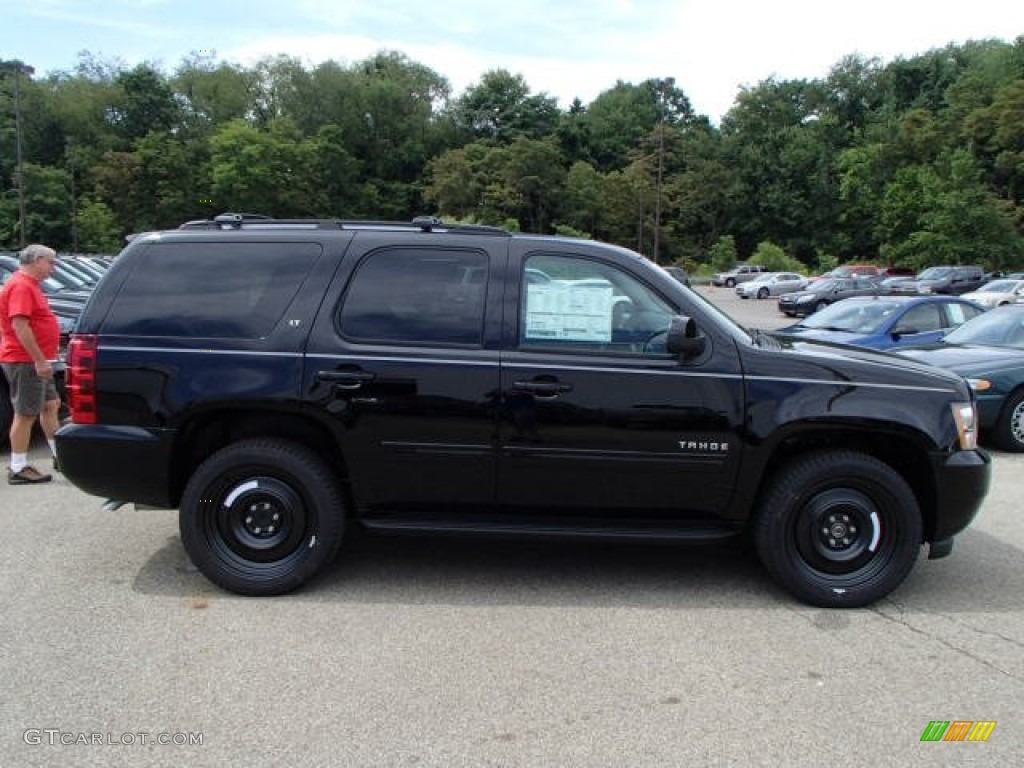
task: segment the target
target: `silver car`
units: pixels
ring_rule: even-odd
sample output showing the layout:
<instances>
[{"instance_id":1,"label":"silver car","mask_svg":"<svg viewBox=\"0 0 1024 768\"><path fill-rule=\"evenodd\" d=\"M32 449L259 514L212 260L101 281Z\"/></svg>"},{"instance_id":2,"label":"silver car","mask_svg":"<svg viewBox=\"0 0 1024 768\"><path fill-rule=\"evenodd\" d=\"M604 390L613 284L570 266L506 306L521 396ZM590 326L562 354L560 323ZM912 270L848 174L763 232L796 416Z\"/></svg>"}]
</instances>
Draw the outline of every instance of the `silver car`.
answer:
<instances>
[{"instance_id":1,"label":"silver car","mask_svg":"<svg viewBox=\"0 0 1024 768\"><path fill-rule=\"evenodd\" d=\"M751 281L736 286L736 294L745 299L755 297L759 299L776 296L803 290L807 286L809 278L792 272L776 272L762 274Z\"/></svg>"},{"instance_id":2,"label":"silver car","mask_svg":"<svg viewBox=\"0 0 1024 768\"><path fill-rule=\"evenodd\" d=\"M1005 304L1024 303L1024 280L1004 279L996 279L982 286L974 292L963 294L964 298L989 308L1000 306Z\"/></svg>"}]
</instances>

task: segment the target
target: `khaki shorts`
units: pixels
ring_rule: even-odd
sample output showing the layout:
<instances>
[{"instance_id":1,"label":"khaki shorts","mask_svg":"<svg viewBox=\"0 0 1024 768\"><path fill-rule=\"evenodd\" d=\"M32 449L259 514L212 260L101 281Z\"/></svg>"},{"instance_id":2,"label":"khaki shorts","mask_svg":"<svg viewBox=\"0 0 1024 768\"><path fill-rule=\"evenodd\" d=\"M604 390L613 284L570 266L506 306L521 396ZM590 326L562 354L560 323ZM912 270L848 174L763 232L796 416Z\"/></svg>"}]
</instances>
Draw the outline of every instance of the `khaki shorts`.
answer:
<instances>
[{"instance_id":1,"label":"khaki shorts","mask_svg":"<svg viewBox=\"0 0 1024 768\"><path fill-rule=\"evenodd\" d=\"M2 363L2 369L9 383L11 401L15 414L27 416L38 416L43 410L46 402L53 401L59 401L55 383L53 378L44 379L36 373L34 363Z\"/></svg>"}]
</instances>

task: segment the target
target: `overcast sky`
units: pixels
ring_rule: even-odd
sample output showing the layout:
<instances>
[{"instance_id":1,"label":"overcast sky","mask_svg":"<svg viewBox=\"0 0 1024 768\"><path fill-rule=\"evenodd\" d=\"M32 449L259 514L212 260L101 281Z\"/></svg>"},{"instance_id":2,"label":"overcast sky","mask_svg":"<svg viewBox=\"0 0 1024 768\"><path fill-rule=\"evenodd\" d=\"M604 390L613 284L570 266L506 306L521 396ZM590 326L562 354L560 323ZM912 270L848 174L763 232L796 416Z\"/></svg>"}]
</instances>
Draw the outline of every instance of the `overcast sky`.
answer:
<instances>
[{"instance_id":1,"label":"overcast sky","mask_svg":"<svg viewBox=\"0 0 1024 768\"><path fill-rule=\"evenodd\" d=\"M1024 0L861 0L839 3L828 0L422 0L413 3L395 0L105 0L0 0L0 59L19 58L42 74L73 69L82 50L131 65L148 60L170 73L190 51L214 50L219 60L250 65L262 55L282 53L298 57L309 66L330 58L348 65L382 50L398 51L448 79L457 95L491 69L503 68L523 76L534 93L545 92L566 108L576 96L586 103L620 80L637 83L651 77L674 77L697 111L717 121L732 105L741 85L753 86L766 79L824 78L841 57L853 54L879 58L883 63L954 43L991 38L1011 42L1024 33Z\"/></svg>"}]
</instances>

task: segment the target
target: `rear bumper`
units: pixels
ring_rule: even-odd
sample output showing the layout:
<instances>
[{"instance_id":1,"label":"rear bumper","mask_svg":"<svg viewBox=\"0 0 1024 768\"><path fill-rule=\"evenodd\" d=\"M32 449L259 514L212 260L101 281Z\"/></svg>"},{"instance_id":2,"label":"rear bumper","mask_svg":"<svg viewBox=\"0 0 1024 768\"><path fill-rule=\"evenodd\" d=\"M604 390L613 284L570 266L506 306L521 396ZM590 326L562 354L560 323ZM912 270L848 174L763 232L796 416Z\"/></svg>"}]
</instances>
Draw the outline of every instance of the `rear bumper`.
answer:
<instances>
[{"instance_id":1,"label":"rear bumper","mask_svg":"<svg viewBox=\"0 0 1024 768\"><path fill-rule=\"evenodd\" d=\"M169 472L172 465L172 448L175 431L122 426L111 426L68 424L59 429L56 436L57 453L62 472L75 486L89 494L111 499L168 508L173 506Z\"/></svg>"},{"instance_id":2,"label":"rear bumper","mask_svg":"<svg viewBox=\"0 0 1024 768\"><path fill-rule=\"evenodd\" d=\"M985 451L980 450L962 451L951 454L933 455L933 475L935 480L936 498L934 525L928 535L928 541L940 541L950 538L966 528L975 517L989 488L991 477L991 458Z\"/></svg>"}]
</instances>

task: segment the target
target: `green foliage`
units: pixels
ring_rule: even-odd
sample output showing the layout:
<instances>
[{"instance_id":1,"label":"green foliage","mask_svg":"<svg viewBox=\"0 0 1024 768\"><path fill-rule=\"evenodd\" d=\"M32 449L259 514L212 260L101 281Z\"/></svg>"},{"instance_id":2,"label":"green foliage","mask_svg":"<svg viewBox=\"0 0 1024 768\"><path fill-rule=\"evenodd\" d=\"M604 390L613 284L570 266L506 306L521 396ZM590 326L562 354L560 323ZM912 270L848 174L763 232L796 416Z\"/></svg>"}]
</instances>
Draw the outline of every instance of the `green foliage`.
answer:
<instances>
[{"instance_id":1,"label":"green foliage","mask_svg":"<svg viewBox=\"0 0 1024 768\"><path fill-rule=\"evenodd\" d=\"M790 271L801 272L806 270L806 266L798 260L786 254L783 248L767 240L759 243L753 255L750 259L750 263L763 265L770 271Z\"/></svg>"},{"instance_id":2,"label":"green foliage","mask_svg":"<svg viewBox=\"0 0 1024 768\"><path fill-rule=\"evenodd\" d=\"M736 243L734 237L730 235L726 235L719 238L709 249L710 261L715 272L724 272L733 268L737 263L737 252Z\"/></svg>"},{"instance_id":3,"label":"green foliage","mask_svg":"<svg viewBox=\"0 0 1024 768\"><path fill-rule=\"evenodd\" d=\"M219 62L214 55L189 54L169 76L149 62L129 66L83 53L75 69L38 78L21 62L0 62L0 244L14 245L19 237L14 85L18 85L29 236L62 247L71 244L71 184L79 201L79 240L109 245L127 232L165 226L231 209L275 215L402 219L439 210L451 217L526 231L572 233L617 243L664 262L726 269L742 258L766 259L777 268L880 260L920 266L950 262L1021 268L1024 253L1024 37L1012 42L970 41L883 64L858 56L843 57L821 80L769 80L745 87L719 127L694 112L686 94L671 77L615 83L587 104L577 100L564 111L545 93L534 93L522 75L495 69L455 98L445 77L397 52L383 51L353 64L330 60L309 68L296 56L270 56L250 66Z\"/></svg>"},{"instance_id":4,"label":"green foliage","mask_svg":"<svg viewBox=\"0 0 1024 768\"><path fill-rule=\"evenodd\" d=\"M831 271L836 268L839 264L838 258L832 254L823 251L819 251L816 258L815 270L817 274L823 274Z\"/></svg>"},{"instance_id":5,"label":"green foliage","mask_svg":"<svg viewBox=\"0 0 1024 768\"><path fill-rule=\"evenodd\" d=\"M80 204L77 220L79 251L87 253L114 254L120 251L123 244L120 231L113 211L101 201L89 199L84 199Z\"/></svg>"}]
</instances>

